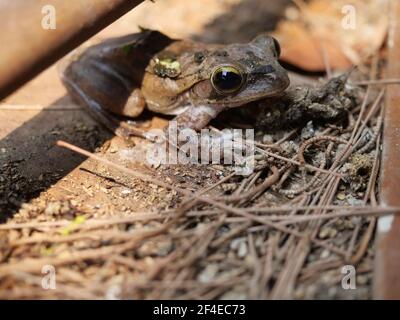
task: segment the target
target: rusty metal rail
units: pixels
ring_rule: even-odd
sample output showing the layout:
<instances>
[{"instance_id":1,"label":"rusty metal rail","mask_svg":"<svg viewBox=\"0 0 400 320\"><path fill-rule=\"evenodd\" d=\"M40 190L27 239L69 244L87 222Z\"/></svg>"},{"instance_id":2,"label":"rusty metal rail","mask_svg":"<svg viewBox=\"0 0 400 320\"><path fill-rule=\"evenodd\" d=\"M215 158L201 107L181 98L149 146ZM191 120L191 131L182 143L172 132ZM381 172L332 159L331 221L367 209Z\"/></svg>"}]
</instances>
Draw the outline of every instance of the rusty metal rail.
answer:
<instances>
[{"instance_id":1,"label":"rusty metal rail","mask_svg":"<svg viewBox=\"0 0 400 320\"><path fill-rule=\"evenodd\" d=\"M384 130L380 194L382 206L400 206L400 85L394 85L387 88ZM374 278L374 297L378 299L400 299L400 215L392 215L379 218L378 223L376 249L376 262ZM388 50L389 48L387 78L400 78L400 1L396 0L391 0L390 6L390 24L388 40Z\"/></svg>"},{"instance_id":2,"label":"rusty metal rail","mask_svg":"<svg viewBox=\"0 0 400 320\"><path fill-rule=\"evenodd\" d=\"M19 87L74 48L127 12L144 0L17 0L0 0L0 100ZM46 20L53 13L52 8L55 14L56 29L47 28Z\"/></svg>"}]
</instances>

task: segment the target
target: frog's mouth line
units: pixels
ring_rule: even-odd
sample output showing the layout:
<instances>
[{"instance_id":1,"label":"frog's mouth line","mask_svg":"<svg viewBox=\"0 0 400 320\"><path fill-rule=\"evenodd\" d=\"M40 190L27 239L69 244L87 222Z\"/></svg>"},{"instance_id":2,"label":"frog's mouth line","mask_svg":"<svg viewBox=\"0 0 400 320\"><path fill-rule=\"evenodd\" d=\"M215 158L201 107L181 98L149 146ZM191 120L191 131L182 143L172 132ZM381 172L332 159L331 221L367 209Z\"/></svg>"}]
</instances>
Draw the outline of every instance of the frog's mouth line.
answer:
<instances>
[{"instance_id":1,"label":"frog's mouth line","mask_svg":"<svg viewBox=\"0 0 400 320\"><path fill-rule=\"evenodd\" d=\"M246 98L234 101L234 102L230 101L226 101L210 100L208 103L212 106L220 107L233 108L242 106L246 104L260 100L267 98L274 97L278 97L285 94L284 93L285 91L289 85L289 84L285 85L283 88L279 88L273 91L270 91L266 94L262 94L246 99Z\"/></svg>"}]
</instances>

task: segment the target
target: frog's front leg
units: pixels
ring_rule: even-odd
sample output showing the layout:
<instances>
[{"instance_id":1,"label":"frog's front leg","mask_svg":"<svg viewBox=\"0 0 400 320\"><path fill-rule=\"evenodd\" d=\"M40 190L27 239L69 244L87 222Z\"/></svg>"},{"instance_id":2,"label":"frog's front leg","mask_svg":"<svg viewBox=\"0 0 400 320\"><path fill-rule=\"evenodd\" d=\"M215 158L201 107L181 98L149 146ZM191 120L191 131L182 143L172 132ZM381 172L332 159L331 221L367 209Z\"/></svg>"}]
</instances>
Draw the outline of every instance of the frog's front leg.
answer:
<instances>
[{"instance_id":1,"label":"frog's front leg","mask_svg":"<svg viewBox=\"0 0 400 320\"><path fill-rule=\"evenodd\" d=\"M180 149L184 145L196 143L200 153L201 145L197 132L199 132L209 124L211 120L215 118L219 113L225 109L224 107L218 107L207 105L192 105L183 112L175 117L164 130L164 134L166 137L168 142ZM224 134L220 136L213 136L213 144L223 145L224 141L227 138ZM193 137L193 133L197 137L193 140L189 137ZM169 136L171 133L176 135L176 137ZM192 132L188 132L187 130L193 130ZM230 139L233 137L228 137Z\"/></svg>"},{"instance_id":2,"label":"frog's front leg","mask_svg":"<svg viewBox=\"0 0 400 320\"><path fill-rule=\"evenodd\" d=\"M208 125L210 121L216 117L220 112L224 110L224 107L219 107L207 105L192 105L187 108L184 112L176 116L172 121L175 121L177 126L178 130L186 129L187 128L192 129L196 131L199 131Z\"/></svg>"},{"instance_id":3,"label":"frog's front leg","mask_svg":"<svg viewBox=\"0 0 400 320\"><path fill-rule=\"evenodd\" d=\"M168 148L174 150L178 149L184 163L199 163L199 160L210 159L215 163L214 161L229 161L225 163L231 163L229 159L237 158L244 153L247 154L248 146L243 143L242 135L230 130L220 132L216 131L208 131L198 133L204 128L226 107L219 106L217 107L208 105L200 105L195 106L191 106L185 111L174 118L164 130L164 135L167 139ZM198 158L200 155L201 159Z\"/></svg>"}]
</instances>

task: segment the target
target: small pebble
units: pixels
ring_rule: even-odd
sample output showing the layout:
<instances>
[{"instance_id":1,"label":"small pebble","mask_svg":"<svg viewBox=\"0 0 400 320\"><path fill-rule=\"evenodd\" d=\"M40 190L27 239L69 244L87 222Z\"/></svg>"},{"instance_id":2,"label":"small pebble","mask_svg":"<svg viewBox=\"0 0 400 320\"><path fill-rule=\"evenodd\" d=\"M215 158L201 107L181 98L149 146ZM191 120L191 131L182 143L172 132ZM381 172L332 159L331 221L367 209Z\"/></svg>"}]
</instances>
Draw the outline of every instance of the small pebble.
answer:
<instances>
[{"instance_id":1,"label":"small pebble","mask_svg":"<svg viewBox=\"0 0 400 320\"><path fill-rule=\"evenodd\" d=\"M339 200L341 200L341 201L346 199L346 194L343 192L341 192L337 194L336 198Z\"/></svg>"},{"instance_id":2,"label":"small pebble","mask_svg":"<svg viewBox=\"0 0 400 320\"><path fill-rule=\"evenodd\" d=\"M242 241L243 242L240 242L238 250L238 257L242 258L246 256L248 251L247 249L247 245L246 242Z\"/></svg>"},{"instance_id":3,"label":"small pebble","mask_svg":"<svg viewBox=\"0 0 400 320\"><path fill-rule=\"evenodd\" d=\"M325 249L324 252L323 250L320 256L321 259L325 259L329 257L330 253L330 251Z\"/></svg>"}]
</instances>

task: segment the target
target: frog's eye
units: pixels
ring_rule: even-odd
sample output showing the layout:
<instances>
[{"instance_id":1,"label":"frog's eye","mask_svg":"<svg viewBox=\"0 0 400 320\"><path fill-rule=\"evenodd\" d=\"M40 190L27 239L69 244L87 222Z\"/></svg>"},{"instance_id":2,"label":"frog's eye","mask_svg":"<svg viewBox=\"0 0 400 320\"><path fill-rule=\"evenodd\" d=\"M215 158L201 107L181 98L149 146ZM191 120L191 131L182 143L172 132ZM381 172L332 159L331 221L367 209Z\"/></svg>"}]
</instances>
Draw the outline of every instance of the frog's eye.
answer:
<instances>
[{"instance_id":1,"label":"frog's eye","mask_svg":"<svg viewBox=\"0 0 400 320\"><path fill-rule=\"evenodd\" d=\"M244 77L241 71L235 67L231 66L221 66L216 68L213 72L211 76L211 81L212 85L217 92L221 94L228 94L233 93L239 90L242 86L244 81Z\"/></svg>"},{"instance_id":2,"label":"frog's eye","mask_svg":"<svg viewBox=\"0 0 400 320\"><path fill-rule=\"evenodd\" d=\"M281 53L281 48L279 43L276 39L272 37L273 41L276 54L276 57L279 58Z\"/></svg>"}]
</instances>

